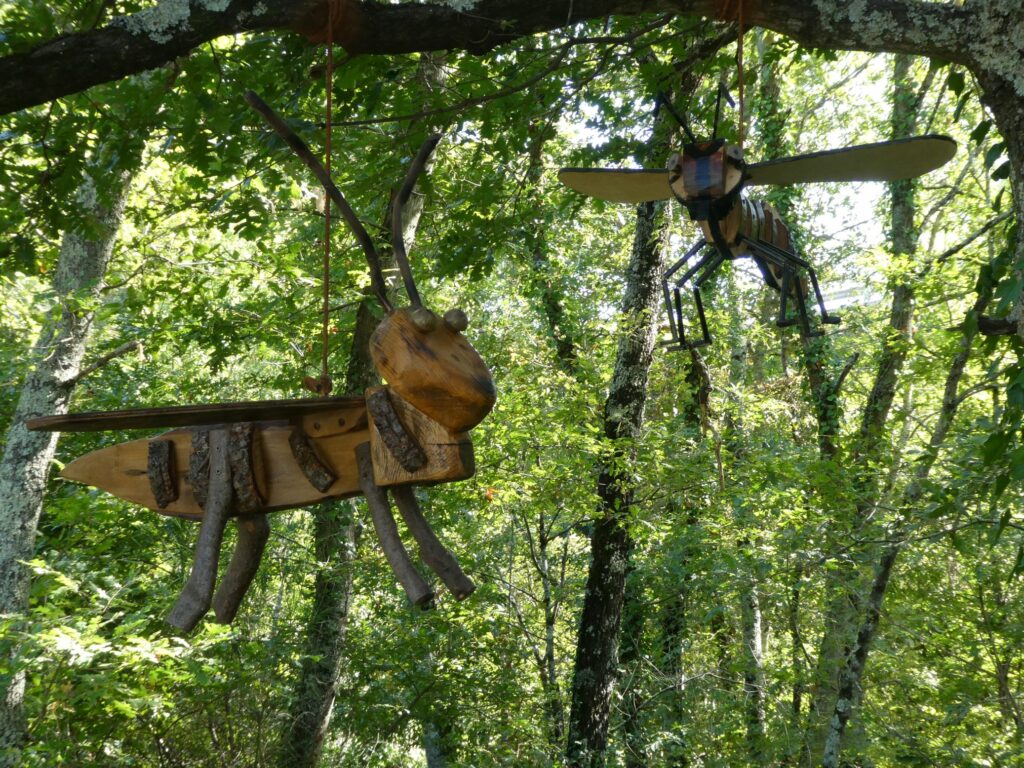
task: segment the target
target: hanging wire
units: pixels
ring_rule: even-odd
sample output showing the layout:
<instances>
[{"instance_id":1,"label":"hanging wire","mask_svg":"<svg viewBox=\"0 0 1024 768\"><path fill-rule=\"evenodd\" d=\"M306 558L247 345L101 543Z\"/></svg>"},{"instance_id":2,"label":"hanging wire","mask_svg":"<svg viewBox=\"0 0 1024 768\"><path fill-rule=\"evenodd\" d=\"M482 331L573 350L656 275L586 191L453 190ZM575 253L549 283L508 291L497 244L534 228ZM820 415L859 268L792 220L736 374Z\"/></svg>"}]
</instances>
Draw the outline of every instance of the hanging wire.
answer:
<instances>
[{"instance_id":1,"label":"hanging wire","mask_svg":"<svg viewBox=\"0 0 1024 768\"><path fill-rule=\"evenodd\" d=\"M742 151L745 135L745 115L746 117L744 90L744 58L745 10L746 0L721 0L719 18L726 21L735 21L738 28L736 61L738 74L738 101L739 107L738 128L738 138L737 145Z\"/></svg>"},{"instance_id":2,"label":"hanging wire","mask_svg":"<svg viewBox=\"0 0 1024 768\"><path fill-rule=\"evenodd\" d=\"M330 393L329 354L331 248L332 201L329 195L325 197L323 265L322 263L322 296L321 361L320 394L325 396ZM331 173L333 106L333 71L334 67L333 44L333 36L337 5L336 0L329 0L326 42L326 105L325 168L329 178Z\"/></svg>"}]
</instances>

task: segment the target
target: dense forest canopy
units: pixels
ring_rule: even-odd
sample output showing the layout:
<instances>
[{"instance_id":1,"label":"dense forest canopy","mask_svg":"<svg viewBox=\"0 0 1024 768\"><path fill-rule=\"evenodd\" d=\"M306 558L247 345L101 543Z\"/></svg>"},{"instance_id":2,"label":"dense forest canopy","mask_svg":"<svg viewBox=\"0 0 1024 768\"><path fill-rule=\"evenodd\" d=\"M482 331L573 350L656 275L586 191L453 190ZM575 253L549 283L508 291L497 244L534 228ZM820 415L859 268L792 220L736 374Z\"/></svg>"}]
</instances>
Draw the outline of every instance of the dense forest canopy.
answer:
<instances>
[{"instance_id":1,"label":"dense forest canopy","mask_svg":"<svg viewBox=\"0 0 1024 768\"><path fill-rule=\"evenodd\" d=\"M479 766L1020 765L1024 736L1024 594L1022 292L1024 285L1024 13L1018 0L813 0L576 0L562 4L491 0L415 3L207 0L25 2L0 6L0 632L0 765ZM478 586L464 602L440 594L432 611L413 607L393 580L361 499L275 513L263 564L235 622L177 634L163 622L188 575L198 526L52 476L78 455L140 435L132 432L44 434L24 428L29 417L77 411L304 396L302 378L320 373L323 194L305 167L241 97L256 90L318 154L324 153L326 37L334 41L332 176L383 251L390 241L391 195L427 134L444 136L403 216L414 271L426 306L466 310L469 338L491 369L500 395L494 411L472 432L477 472L471 480L415 490L429 521ZM779 301L749 258L727 262L701 288L713 345L670 352L659 276L700 234L675 201L626 205L589 200L557 183L559 167L661 168L685 138L673 111L701 135L721 108L720 133L756 161L921 134L947 134L959 144L953 161L918 180L754 188L784 219L842 323L813 338L775 324ZM377 383L366 342L381 315L357 241L335 221L327 357L337 391L358 393ZM387 265L391 291L404 304L395 268Z\"/></svg>"}]
</instances>

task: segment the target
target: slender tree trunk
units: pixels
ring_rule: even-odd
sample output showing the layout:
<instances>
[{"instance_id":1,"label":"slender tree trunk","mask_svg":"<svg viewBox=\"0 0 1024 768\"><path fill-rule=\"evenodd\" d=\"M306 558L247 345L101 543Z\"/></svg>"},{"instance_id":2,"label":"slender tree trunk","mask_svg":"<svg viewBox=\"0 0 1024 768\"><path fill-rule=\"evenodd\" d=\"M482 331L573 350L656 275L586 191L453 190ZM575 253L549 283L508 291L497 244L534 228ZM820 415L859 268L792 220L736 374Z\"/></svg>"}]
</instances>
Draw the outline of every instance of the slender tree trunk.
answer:
<instances>
[{"instance_id":1,"label":"slender tree trunk","mask_svg":"<svg viewBox=\"0 0 1024 768\"><path fill-rule=\"evenodd\" d=\"M573 376L577 367L577 349L564 309L564 294L554 277L548 249L547 232L543 218L543 201L540 195L540 183L544 169L544 149L546 142L553 134L551 123L556 117L548 115L542 120L534 120L529 127L527 182L531 185L528 204L534 218L525 233L531 254L531 280L533 292L537 295L554 346L559 367L568 375Z\"/></svg>"},{"instance_id":2,"label":"slender tree trunk","mask_svg":"<svg viewBox=\"0 0 1024 768\"><path fill-rule=\"evenodd\" d=\"M889 323L882 341L874 381L863 410L860 427L849 464L853 476L851 534L859 535L875 509L881 490L877 466L885 443L883 439L902 370L910 347L915 294L914 273L909 267L916 252L918 230L915 220L917 210L914 179L889 184L891 204L890 245L893 260L907 262L890 284L892 299ZM812 725L817 735L812 739L812 754L823 748L823 740L832 727L831 713L841 694L840 671L857 640L859 618L872 594L866 575L850 562L835 568L827 586L830 602L818 661L812 711L817 716ZM912 77L913 58L898 54L894 59L894 86L891 125L892 138L904 138L915 133L921 103L930 83L927 79L919 90Z\"/></svg>"},{"instance_id":3,"label":"slender tree trunk","mask_svg":"<svg viewBox=\"0 0 1024 768\"><path fill-rule=\"evenodd\" d=\"M313 603L307 623L302 665L287 723L281 738L278 763L282 768L315 768L320 759L326 734L329 727L342 667L353 589L353 565L362 529L357 522L358 504L348 501L323 503L314 509L314 545L319 566L315 578ZM378 323L378 318L372 307L376 300L368 295L361 300L356 313L356 324L345 372L344 391L360 395L369 387L380 383L369 353L369 340ZM423 206L423 196L414 193L407 202L403 215L405 243L409 246L413 241ZM421 73L433 67L430 56L424 56ZM390 215L388 211L384 231L389 229Z\"/></svg>"},{"instance_id":4,"label":"slender tree trunk","mask_svg":"<svg viewBox=\"0 0 1024 768\"><path fill-rule=\"evenodd\" d=\"M66 413L75 387L94 314L85 308L98 299L124 211L127 194L143 152L146 124L141 124L134 135L117 134L100 143L89 158L76 197L78 225L63 234L53 284L60 306L45 324L31 355L32 365L26 378L7 434L0 469L0 613L14 618L27 610L30 579L27 568L20 563L32 558L49 470L60 434L28 431L24 421L35 416ZM0 766L18 765L25 724L23 705L26 677L20 672L6 684L0 705ZM17 648L3 648L3 652L17 655Z\"/></svg>"},{"instance_id":5,"label":"slender tree trunk","mask_svg":"<svg viewBox=\"0 0 1024 768\"><path fill-rule=\"evenodd\" d=\"M904 545L898 541L885 547L876 566L874 578L866 603L864 616L851 649L840 671L838 693L826 738L822 764L824 768L838 768L840 764L842 741L847 724L863 696L862 679L870 648L879 624L884 599L897 558ZM946 378L942 407L930 438L928 448L917 461L915 474L902 496L896 528L895 537L901 536L923 493L928 478L955 418L960 402L959 387L977 332L977 318L986 308L991 298L992 287L983 288L962 326L964 330L959 349L952 362Z\"/></svg>"},{"instance_id":6,"label":"slender tree trunk","mask_svg":"<svg viewBox=\"0 0 1024 768\"><path fill-rule=\"evenodd\" d=\"M633 502L633 490L628 466L635 450L632 444L640 436L647 393L647 381L654 345L655 322L660 292L664 230L662 204L646 203L637 207L636 230L622 308L623 335L619 346L614 373L605 406L604 433L611 444L612 454L600 469L598 485L600 504L591 539L591 559L577 641L566 762L573 766L598 766L604 763L611 696L618 670L618 647L626 578L633 543L628 530L628 515Z\"/></svg>"},{"instance_id":7,"label":"slender tree trunk","mask_svg":"<svg viewBox=\"0 0 1024 768\"><path fill-rule=\"evenodd\" d=\"M743 570L740 579L740 617L742 641L743 694L746 713L746 741L750 765L762 765L766 760L765 741L765 683L763 663L762 621L757 573L759 566L755 559L742 551L754 549L750 536L756 536L756 525L740 496L733 495L732 503L733 521L741 532L739 561ZM731 309L729 334L730 346L729 380L732 389L741 388L747 376L747 352L740 314L742 309L734 274L730 271L726 282L727 302ZM744 420L741 401L730 403L726 416L725 443L733 469L741 469L746 459L747 450L744 433ZM724 489L729 488L729 481L725 480Z\"/></svg>"},{"instance_id":8,"label":"slender tree trunk","mask_svg":"<svg viewBox=\"0 0 1024 768\"><path fill-rule=\"evenodd\" d=\"M646 611L643 602L642 587L639 573L631 566L626 581L623 608L622 633L622 646L620 657L621 677L623 681L622 708L625 760L626 768L644 768L650 763L646 752L641 705L641 690L639 685Z\"/></svg>"},{"instance_id":9,"label":"slender tree trunk","mask_svg":"<svg viewBox=\"0 0 1024 768\"><path fill-rule=\"evenodd\" d=\"M313 511L315 552L317 565L312 608L307 623L300 674L287 727L282 740L279 766L315 766L319 758L335 701L343 657L352 593L353 564L359 536L359 529L353 518L354 505L348 502L323 503Z\"/></svg>"}]
</instances>

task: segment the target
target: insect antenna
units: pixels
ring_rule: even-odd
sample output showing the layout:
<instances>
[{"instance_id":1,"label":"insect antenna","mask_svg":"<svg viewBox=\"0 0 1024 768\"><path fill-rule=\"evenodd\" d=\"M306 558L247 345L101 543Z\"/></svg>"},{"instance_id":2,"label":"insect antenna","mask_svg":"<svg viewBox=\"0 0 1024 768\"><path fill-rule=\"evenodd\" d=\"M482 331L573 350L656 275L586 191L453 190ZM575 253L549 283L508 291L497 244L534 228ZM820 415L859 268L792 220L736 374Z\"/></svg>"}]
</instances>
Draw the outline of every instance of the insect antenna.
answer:
<instances>
[{"instance_id":1,"label":"insect antenna","mask_svg":"<svg viewBox=\"0 0 1024 768\"><path fill-rule=\"evenodd\" d=\"M664 106L680 126L686 135L689 143L693 144L698 143L687 122L675 109L667 95L662 91L658 91L656 98L656 110L658 106Z\"/></svg>"},{"instance_id":2,"label":"insect antenna","mask_svg":"<svg viewBox=\"0 0 1024 768\"><path fill-rule=\"evenodd\" d=\"M391 214L392 220L392 241L394 254L412 307L422 306L408 259L403 234L403 208L413 192L418 177L422 173L429 158L441 138L441 134L433 134L424 141L409 168L405 179L398 193L393 197Z\"/></svg>"},{"instance_id":3,"label":"insect antenna","mask_svg":"<svg viewBox=\"0 0 1024 768\"><path fill-rule=\"evenodd\" d=\"M715 115L712 133L712 141L717 140L717 133L721 115L721 108L723 95L729 106L735 107L735 103L723 79L719 83L716 99Z\"/></svg>"}]
</instances>

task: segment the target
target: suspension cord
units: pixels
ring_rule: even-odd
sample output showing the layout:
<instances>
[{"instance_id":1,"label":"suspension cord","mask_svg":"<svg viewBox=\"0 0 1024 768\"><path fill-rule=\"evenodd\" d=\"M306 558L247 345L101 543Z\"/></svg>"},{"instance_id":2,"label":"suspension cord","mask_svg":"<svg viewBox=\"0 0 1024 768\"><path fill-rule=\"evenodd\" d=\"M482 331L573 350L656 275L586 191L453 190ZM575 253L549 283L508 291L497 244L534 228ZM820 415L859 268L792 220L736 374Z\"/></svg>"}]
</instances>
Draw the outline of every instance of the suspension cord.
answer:
<instances>
[{"instance_id":1,"label":"suspension cord","mask_svg":"<svg viewBox=\"0 0 1024 768\"><path fill-rule=\"evenodd\" d=\"M745 130L744 72L744 12L745 0L737 0L738 9L737 14L738 35L737 42L738 95L739 108L738 131L738 146L742 151L744 142Z\"/></svg>"},{"instance_id":2,"label":"suspension cord","mask_svg":"<svg viewBox=\"0 0 1024 768\"><path fill-rule=\"evenodd\" d=\"M747 0L721 0L718 17L724 21L736 21L738 30L736 59L738 75L738 101L739 115L737 123L738 146L742 151L745 135L744 66L744 46L745 22L744 13Z\"/></svg>"},{"instance_id":3,"label":"suspension cord","mask_svg":"<svg viewBox=\"0 0 1024 768\"><path fill-rule=\"evenodd\" d=\"M332 202L329 194L325 198L322 276L322 305L320 394L326 396L330 390L329 361L329 342L331 277L331 244ZM328 0L328 15L326 41L326 71L325 168L329 178L331 171L333 107L333 71L334 67L333 44L333 32L337 3L333 0Z\"/></svg>"}]
</instances>

